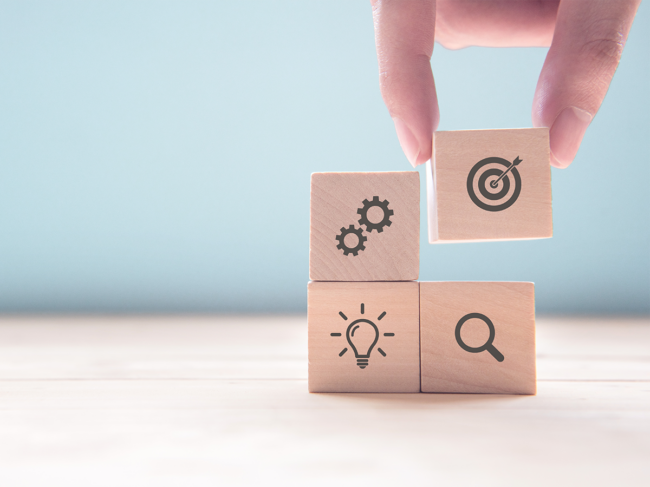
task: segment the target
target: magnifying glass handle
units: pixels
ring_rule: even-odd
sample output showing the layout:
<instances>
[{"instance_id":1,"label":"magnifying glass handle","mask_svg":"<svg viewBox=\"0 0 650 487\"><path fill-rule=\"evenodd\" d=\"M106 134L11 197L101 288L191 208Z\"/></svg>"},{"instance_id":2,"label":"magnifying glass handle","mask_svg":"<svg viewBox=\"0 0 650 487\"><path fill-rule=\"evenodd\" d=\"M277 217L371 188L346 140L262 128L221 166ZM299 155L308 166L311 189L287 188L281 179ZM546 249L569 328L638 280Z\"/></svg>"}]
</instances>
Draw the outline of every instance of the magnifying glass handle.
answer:
<instances>
[{"instance_id":1,"label":"magnifying glass handle","mask_svg":"<svg viewBox=\"0 0 650 487\"><path fill-rule=\"evenodd\" d=\"M487 347L487 351L499 362L503 362L504 358L504 356L491 344Z\"/></svg>"}]
</instances>

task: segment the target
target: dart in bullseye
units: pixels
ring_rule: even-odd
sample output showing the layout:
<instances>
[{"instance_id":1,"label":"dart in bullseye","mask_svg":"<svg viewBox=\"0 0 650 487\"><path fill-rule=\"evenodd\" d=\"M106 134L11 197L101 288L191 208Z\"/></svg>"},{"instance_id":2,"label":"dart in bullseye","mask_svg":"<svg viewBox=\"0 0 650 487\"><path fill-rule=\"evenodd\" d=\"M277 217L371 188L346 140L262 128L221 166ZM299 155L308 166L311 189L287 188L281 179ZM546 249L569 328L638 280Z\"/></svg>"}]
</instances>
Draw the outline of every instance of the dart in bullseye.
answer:
<instances>
[{"instance_id":1,"label":"dart in bullseye","mask_svg":"<svg viewBox=\"0 0 650 487\"><path fill-rule=\"evenodd\" d=\"M482 159L473 166L468 175L466 186L471 200L481 209L492 212L502 211L513 205L521 193L521 176L516 166L523 161L518 155L513 162L500 157L490 157Z\"/></svg>"},{"instance_id":2,"label":"dart in bullseye","mask_svg":"<svg viewBox=\"0 0 650 487\"><path fill-rule=\"evenodd\" d=\"M503 172L499 178L495 180L490 183L490 186L495 189L497 188L498 184L515 166L519 165L522 161L519 157L518 155L516 158L510 166Z\"/></svg>"}]
</instances>

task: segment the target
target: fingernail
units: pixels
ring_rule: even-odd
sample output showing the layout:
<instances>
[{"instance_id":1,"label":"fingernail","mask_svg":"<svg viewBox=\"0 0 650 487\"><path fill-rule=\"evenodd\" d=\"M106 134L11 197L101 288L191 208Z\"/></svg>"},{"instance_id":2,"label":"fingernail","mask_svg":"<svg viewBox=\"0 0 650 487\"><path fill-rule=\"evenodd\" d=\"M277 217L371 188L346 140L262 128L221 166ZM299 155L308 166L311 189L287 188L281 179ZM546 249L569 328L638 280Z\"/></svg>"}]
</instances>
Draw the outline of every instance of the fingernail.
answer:
<instances>
[{"instance_id":1,"label":"fingernail","mask_svg":"<svg viewBox=\"0 0 650 487\"><path fill-rule=\"evenodd\" d=\"M400 145L408 160L413 167L416 167L417 163L417 159L420 153L419 144L416 138L406 124L400 118L393 118L397 135Z\"/></svg>"},{"instance_id":2,"label":"fingernail","mask_svg":"<svg viewBox=\"0 0 650 487\"><path fill-rule=\"evenodd\" d=\"M571 164L575 157L587 128L592 120L593 116L588 112L575 107L567 107L558 116L554 122L549 132L551 156L555 166L565 168Z\"/></svg>"}]
</instances>

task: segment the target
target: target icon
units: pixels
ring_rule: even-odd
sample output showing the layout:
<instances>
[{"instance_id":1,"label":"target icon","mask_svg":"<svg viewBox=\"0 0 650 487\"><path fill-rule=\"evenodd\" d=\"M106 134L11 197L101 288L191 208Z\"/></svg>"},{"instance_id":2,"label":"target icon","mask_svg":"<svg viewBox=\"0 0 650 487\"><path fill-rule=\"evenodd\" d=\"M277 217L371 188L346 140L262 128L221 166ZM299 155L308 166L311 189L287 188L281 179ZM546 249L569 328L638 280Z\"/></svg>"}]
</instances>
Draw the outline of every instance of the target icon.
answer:
<instances>
[{"instance_id":1,"label":"target icon","mask_svg":"<svg viewBox=\"0 0 650 487\"><path fill-rule=\"evenodd\" d=\"M521 191L521 178L516 166L523 162L518 156L512 163L500 157L490 157L481 160L472 167L467 179L467 190L470 197L476 205L484 210L495 212L505 210L514 204Z\"/></svg>"}]
</instances>

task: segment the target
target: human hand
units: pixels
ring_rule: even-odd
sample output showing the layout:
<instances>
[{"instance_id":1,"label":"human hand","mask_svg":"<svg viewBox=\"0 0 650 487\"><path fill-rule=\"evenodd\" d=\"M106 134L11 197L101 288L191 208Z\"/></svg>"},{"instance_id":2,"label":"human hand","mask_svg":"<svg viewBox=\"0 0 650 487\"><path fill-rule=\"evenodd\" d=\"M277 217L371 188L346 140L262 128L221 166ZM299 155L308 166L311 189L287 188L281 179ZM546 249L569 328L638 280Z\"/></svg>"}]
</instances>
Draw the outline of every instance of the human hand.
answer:
<instances>
[{"instance_id":1,"label":"human hand","mask_svg":"<svg viewBox=\"0 0 650 487\"><path fill-rule=\"evenodd\" d=\"M601 105L618 64L640 0L551 0L547 1L507 0L371 0L373 11L382 96L395 125L400 144L408 160L414 167L427 161L432 155L432 134L438 126L439 114L435 85L430 63L434 40L451 50L470 46L511 47L550 46L537 86L533 102L532 119L534 127L550 127L551 165L564 169L573 161L588 126Z\"/></svg>"}]
</instances>

